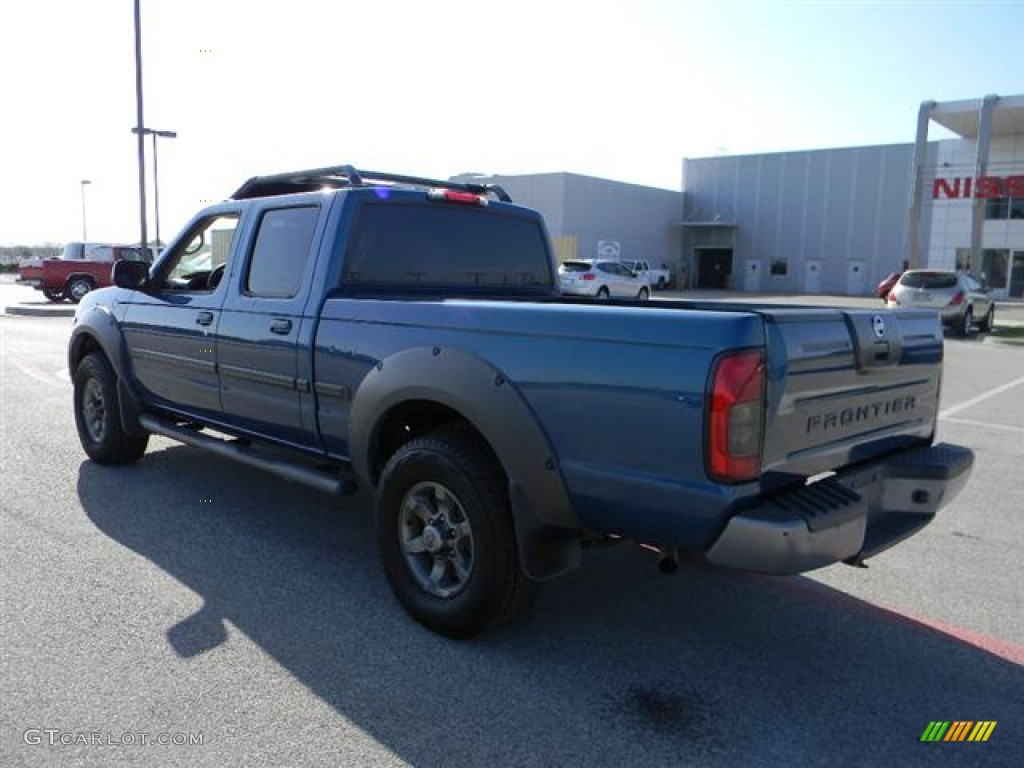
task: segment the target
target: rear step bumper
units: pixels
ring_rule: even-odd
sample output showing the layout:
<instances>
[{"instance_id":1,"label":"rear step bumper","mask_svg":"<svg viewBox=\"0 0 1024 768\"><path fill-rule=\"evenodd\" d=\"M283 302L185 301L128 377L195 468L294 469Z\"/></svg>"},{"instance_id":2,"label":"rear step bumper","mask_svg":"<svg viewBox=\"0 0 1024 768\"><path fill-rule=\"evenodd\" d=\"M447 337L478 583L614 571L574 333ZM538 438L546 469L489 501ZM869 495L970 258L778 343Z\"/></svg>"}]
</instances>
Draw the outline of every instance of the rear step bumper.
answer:
<instances>
[{"instance_id":1,"label":"rear step bumper","mask_svg":"<svg viewBox=\"0 0 1024 768\"><path fill-rule=\"evenodd\" d=\"M766 500L755 508L733 516L706 555L710 561L719 565L763 573L794 574L842 561L857 564L917 532L933 519L938 509L953 500L965 485L973 465L974 454L969 448L943 444L917 449L856 468Z\"/></svg>"}]
</instances>

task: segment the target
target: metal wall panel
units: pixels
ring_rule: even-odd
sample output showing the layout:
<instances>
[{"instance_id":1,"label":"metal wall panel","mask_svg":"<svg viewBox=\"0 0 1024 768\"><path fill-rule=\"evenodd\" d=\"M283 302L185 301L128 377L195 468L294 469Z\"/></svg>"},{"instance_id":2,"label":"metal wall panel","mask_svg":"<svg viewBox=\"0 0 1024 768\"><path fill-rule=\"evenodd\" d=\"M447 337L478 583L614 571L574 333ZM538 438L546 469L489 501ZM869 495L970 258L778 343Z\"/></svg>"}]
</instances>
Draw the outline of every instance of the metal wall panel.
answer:
<instances>
[{"instance_id":1,"label":"metal wall panel","mask_svg":"<svg viewBox=\"0 0 1024 768\"><path fill-rule=\"evenodd\" d=\"M723 244L726 238L734 244L734 273L750 259L760 260L762 267L761 291L798 292L804 288L807 261L820 260L820 285L823 293L846 294L851 262L863 262L866 292L890 270L898 269L904 259L913 165L913 144L900 144L745 156L686 159L683 164L684 220L693 226L683 226L683 259L692 259L693 248ZM774 260L786 260L786 275L772 275L770 267ZM710 226L718 221L736 224L735 232Z\"/></svg>"}]
</instances>

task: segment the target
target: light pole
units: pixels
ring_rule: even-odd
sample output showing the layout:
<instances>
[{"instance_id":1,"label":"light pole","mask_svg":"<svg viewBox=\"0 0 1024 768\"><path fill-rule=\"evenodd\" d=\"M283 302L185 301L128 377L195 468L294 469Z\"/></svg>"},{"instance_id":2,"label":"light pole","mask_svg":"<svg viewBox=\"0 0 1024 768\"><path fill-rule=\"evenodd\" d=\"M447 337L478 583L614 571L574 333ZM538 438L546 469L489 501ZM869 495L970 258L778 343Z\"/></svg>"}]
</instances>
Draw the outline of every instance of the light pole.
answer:
<instances>
[{"instance_id":1,"label":"light pole","mask_svg":"<svg viewBox=\"0 0 1024 768\"><path fill-rule=\"evenodd\" d=\"M85 194L85 187L91 184L91 180L80 180L81 190L82 225L83 237L83 243L87 241L86 209Z\"/></svg>"},{"instance_id":2,"label":"light pole","mask_svg":"<svg viewBox=\"0 0 1024 768\"><path fill-rule=\"evenodd\" d=\"M135 64L136 98L136 121L139 187L140 233L140 246L145 254L148 247L146 213L145 186L144 137L142 132L144 124L142 68L141 17L140 0L134 0Z\"/></svg>"},{"instance_id":3,"label":"light pole","mask_svg":"<svg viewBox=\"0 0 1024 768\"><path fill-rule=\"evenodd\" d=\"M173 131L151 129L147 128L141 128L142 135L148 135L152 136L153 157L154 195L155 221L155 235L157 252L154 256L159 255L159 249L161 248L160 231L158 168L157 138L176 138L177 133ZM133 127L132 133L139 134L139 127Z\"/></svg>"}]
</instances>

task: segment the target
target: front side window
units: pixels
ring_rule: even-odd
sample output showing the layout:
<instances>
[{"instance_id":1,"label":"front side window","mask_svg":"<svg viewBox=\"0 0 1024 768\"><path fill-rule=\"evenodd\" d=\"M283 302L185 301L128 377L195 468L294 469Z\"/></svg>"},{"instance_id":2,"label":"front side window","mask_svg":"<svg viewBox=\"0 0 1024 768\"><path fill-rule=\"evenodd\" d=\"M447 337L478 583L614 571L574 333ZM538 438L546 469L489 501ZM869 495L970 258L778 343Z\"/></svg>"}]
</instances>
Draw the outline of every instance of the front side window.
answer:
<instances>
[{"instance_id":1,"label":"front side window","mask_svg":"<svg viewBox=\"0 0 1024 768\"><path fill-rule=\"evenodd\" d=\"M310 255L313 236L319 213L319 207L310 206L269 210L262 215L245 282L245 290L250 295L273 298L290 298L298 295Z\"/></svg>"},{"instance_id":2,"label":"front side window","mask_svg":"<svg viewBox=\"0 0 1024 768\"><path fill-rule=\"evenodd\" d=\"M209 292L215 289L223 276L227 260L230 255L239 219L238 214L231 213L213 216L203 220L194 227L185 240L179 243L161 270L164 279L158 281L158 286L164 290Z\"/></svg>"}]
</instances>

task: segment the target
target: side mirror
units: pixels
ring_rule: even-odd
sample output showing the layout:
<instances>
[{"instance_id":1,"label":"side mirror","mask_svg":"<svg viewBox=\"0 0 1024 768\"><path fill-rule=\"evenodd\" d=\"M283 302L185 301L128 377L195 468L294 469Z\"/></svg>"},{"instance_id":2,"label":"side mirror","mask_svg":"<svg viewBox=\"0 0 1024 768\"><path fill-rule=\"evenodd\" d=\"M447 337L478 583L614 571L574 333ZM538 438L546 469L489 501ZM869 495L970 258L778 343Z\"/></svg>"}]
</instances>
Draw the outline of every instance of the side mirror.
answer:
<instances>
[{"instance_id":1,"label":"side mirror","mask_svg":"<svg viewBox=\"0 0 1024 768\"><path fill-rule=\"evenodd\" d=\"M119 287L134 290L142 290L148 282L149 274L149 265L144 262L120 260L114 263L112 270L112 282Z\"/></svg>"}]
</instances>

